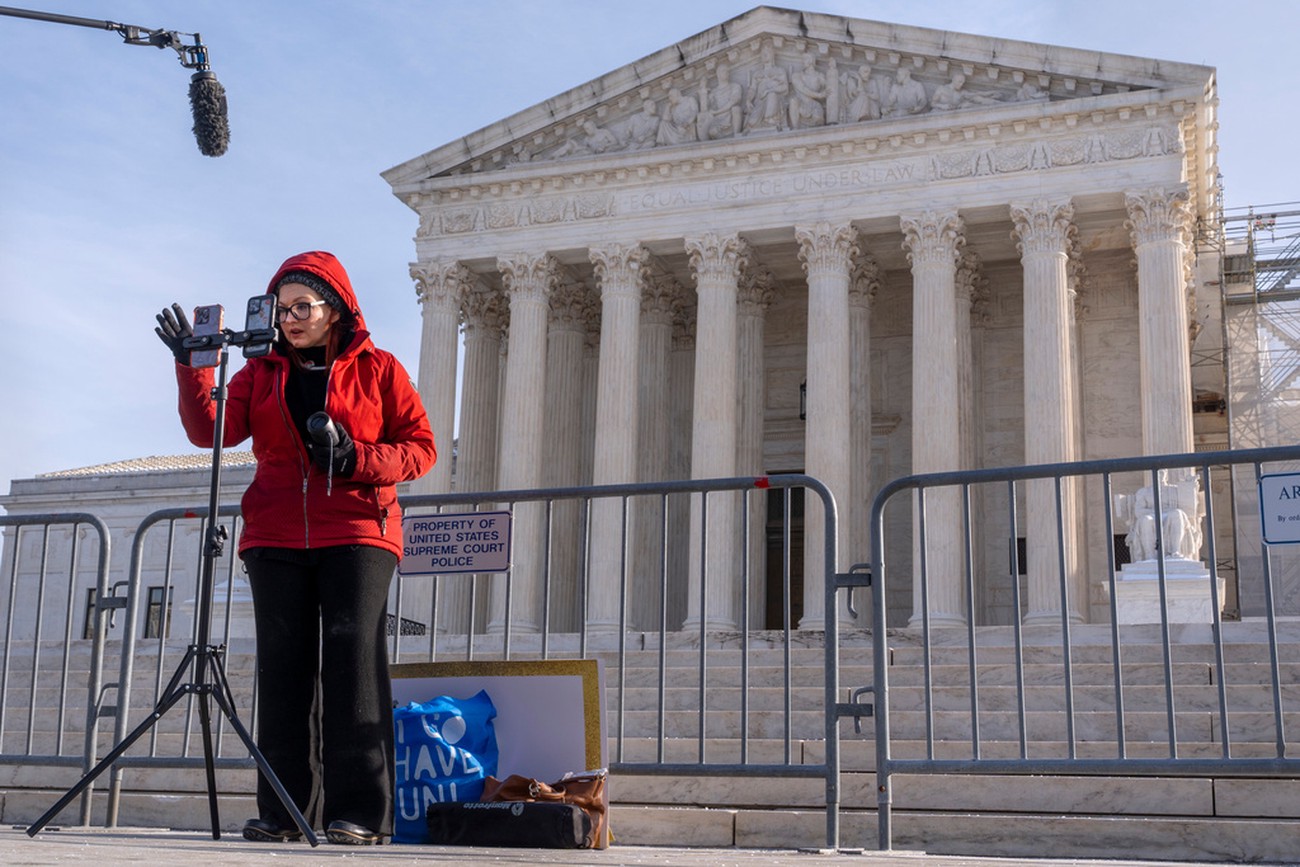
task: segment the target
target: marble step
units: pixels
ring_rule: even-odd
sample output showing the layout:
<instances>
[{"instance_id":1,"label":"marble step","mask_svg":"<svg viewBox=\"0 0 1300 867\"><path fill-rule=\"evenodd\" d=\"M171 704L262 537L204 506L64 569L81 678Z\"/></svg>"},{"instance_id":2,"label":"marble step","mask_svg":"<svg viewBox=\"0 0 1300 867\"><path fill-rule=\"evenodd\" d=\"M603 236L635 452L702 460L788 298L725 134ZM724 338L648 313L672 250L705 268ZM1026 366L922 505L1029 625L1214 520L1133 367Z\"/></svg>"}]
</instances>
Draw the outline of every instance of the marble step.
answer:
<instances>
[{"instance_id":1,"label":"marble step","mask_svg":"<svg viewBox=\"0 0 1300 867\"><path fill-rule=\"evenodd\" d=\"M896 811L892 817L892 846L901 859L923 852L931 856L939 855L1020 858L1041 858L1046 851L1054 858L1174 861L1291 863L1300 847L1300 824L1290 819L1118 816L1035 815ZM826 819L823 811L747 809L702 809L663 807L619 807L611 810L611 826L619 839L640 844L710 847L817 848L826 846ZM877 818L875 812L846 810L840 813L839 845L843 849L877 849Z\"/></svg>"},{"instance_id":2,"label":"marble step","mask_svg":"<svg viewBox=\"0 0 1300 867\"><path fill-rule=\"evenodd\" d=\"M1075 812L998 810L926 809L903 806L909 783L896 779L892 825L894 850L990 857L1041 857L1046 850L1055 858L1092 858L1207 861L1212 862L1289 861L1300 848L1300 822L1296 821L1293 795L1274 781L1143 780L1143 786L1116 792L1093 786L1062 788L1060 779L1039 779L1029 790L995 799L1002 802L1039 793L1052 806L1075 802ZM779 807L753 806L725 807L638 805L621 801L616 793L609 812L617 844L763 848L819 848L826 844L826 815L823 808L797 806L804 798L790 780L778 782L764 798L778 803L785 791L794 803ZM169 796L128 791L123 795L118 820L120 825L205 830L211 827L206 792ZM842 807L839 816L839 845L845 848L876 849L878 829L875 810ZM46 811L62 792L54 789L5 793L2 821L22 827ZM950 790L943 800L951 803L962 789L984 798L1001 789L1006 780L970 779L935 778L913 792L917 803L923 802L923 789ZM232 836L255 810L252 794L221 793L218 798L221 831ZM1164 799L1151 803L1152 793L1191 796L1185 812L1179 812ZM79 803L74 801L51 824L79 824ZM92 824L105 824L106 797L92 799ZM1146 805L1137 812L1116 812L1117 804ZM1249 811L1250 804L1271 803L1265 815ZM631 779L612 780L611 791L632 785ZM1212 789L1213 812L1206 813L1207 788ZM1104 812L1085 813L1088 804L1103 804Z\"/></svg>"}]
</instances>

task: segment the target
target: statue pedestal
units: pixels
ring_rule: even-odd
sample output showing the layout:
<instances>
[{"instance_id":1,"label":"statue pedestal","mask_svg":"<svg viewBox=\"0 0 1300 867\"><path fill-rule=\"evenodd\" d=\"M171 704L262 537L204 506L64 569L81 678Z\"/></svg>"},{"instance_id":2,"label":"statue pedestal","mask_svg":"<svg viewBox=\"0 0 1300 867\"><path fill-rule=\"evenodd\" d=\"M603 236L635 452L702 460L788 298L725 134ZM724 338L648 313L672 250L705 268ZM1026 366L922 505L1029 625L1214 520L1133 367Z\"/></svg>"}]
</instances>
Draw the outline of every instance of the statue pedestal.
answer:
<instances>
[{"instance_id":1,"label":"statue pedestal","mask_svg":"<svg viewBox=\"0 0 1300 867\"><path fill-rule=\"evenodd\" d=\"M1213 600L1210 591L1210 572L1200 561L1169 557L1165 562L1167 612L1169 623L1213 623L1215 599L1220 613L1226 600L1225 579L1218 577ZM1159 565L1154 559L1123 565L1116 582L1115 605L1119 624L1161 623L1160 592L1158 576Z\"/></svg>"}]
</instances>

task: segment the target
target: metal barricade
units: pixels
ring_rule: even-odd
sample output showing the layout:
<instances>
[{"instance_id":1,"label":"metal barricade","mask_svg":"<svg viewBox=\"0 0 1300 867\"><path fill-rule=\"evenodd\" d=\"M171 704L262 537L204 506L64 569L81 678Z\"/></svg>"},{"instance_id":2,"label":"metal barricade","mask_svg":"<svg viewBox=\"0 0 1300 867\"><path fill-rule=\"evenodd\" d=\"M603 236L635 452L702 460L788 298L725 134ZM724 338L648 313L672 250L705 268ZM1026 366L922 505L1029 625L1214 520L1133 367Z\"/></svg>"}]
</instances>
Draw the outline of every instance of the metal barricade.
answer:
<instances>
[{"instance_id":1,"label":"metal barricade","mask_svg":"<svg viewBox=\"0 0 1300 867\"><path fill-rule=\"evenodd\" d=\"M147 601L141 591L143 573L152 531L163 530L162 598L169 601L175 589L188 590L195 598L194 612L201 610L197 603L208 509L183 507L158 510L146 517L133 534L126 593L127 602L118 683L124 711L117 716L113 742L118 743L158 704L169 676L184 657L185 647L197 640L198 623L193 621L183 642L169 638L168 622L172 616L170 601L164 603L157 634L148 640L154 661L151 689L146 696L136 697L135 670L141 638L141 610ZM113 764L109 776L107 826L117 825L126 769L159 767L204 768L197 694L185 698L179 721L167 720L162 729L156 726ZM222 506L218 512L218 521L230 520L231 526L222 555L218 558L215 574L225 576L224 597L213 599L222 610L221 622L211 624L211 642L224 649L230 642L234 606L232 601L236 580L240 509L236 506ZM225 755L226 720L217 713L212 727L214 751L213 768L254 768L254 762L248 754ZM236 695L248 695L251 712L255 715L255 703L250 699L254 686L238 676L229 679ZM173 579L179 547L181 556L192 559L191 565L178 570L188 575L182 584ZM178 528L190 527L192 545L177 545ZM179 733L177 748L162 745L163 733ZM242 722L252 730L255 716ZM222 596L214 586L214 597Z\"/></svg>"},{"instance_id":2,"label":"metal barricade","mask_svg":"<svg viewBox=\"0 0 1300 867\"><path fill-rule=\"evenodd\" d=\"M104 522L94 515L79 513L0 516L0 527L14 529L5 538L6 583L3 652L0 658L0 765L31 767L78 767L87 772L96 761L99 720L117 715L120 707L107 703L103 694L116 685L103 683L102 673L110 614L126 600L109 592L110 534ZM94 597L89 603L90 645L84 683L80 682L79 637L74 632L80 602L75 591L78 572L85 570L82 530L95 534ZM61 531L70 534L65 592L61 611L54 593L47 593L56 580L58 567L50 562L51 536ZM83 740L79 752L72 752L65 743L65 732L76 732L71 717L84 704ZM30 639L15 635L16 617L20 606L33 629ZM51 680L57 681L52 717L41 720L51 704L39 698ZM79 802L82 824L90 822L90 789ZM48 628L60 629L60 634L51 641L45 635Z\"/></svg>"},{"instance_id":3,"label":"metal barricade","mask_svg":"<svg viewBox=\"0 0 1300 867\"><path fill-rule=\"evenodd\" d=\"M397 577L390 598L390 661L603 657L613 708L608 712L611 774L825 779L828 846L839 845L839 752L834 706L839 677L835 617L827 617L822 690L810 701L807 684L793 682L796 623L791 588L791 492L800 488L824 510L824 538L804 542L821 550L826 576L836 569L836 505L827 487L804 474L726 479L402 497L408 515L505 509L535 529L528 547L516 537L516 561L528 551L539 586L523 605L516 574ZM141 639L145 563L168 595L175 585L197 588L205 509L176 508L152 513L133 535L119 681L123 707L116 725L117 743L152 710L173 661L181 660L186 643L161 631L154 639ZM203 764L194 701L190 696L183 715L176 705L165 724L170 740L144 736L112 766L107 824L116 825L126 770L134 768L197 768ZM782 492L781 628L759 635L753 619L752 534L770 491ZM233 520L226 551L218 562L218 582L213 643L240 645L231 635L234 588L237 584L238 508L222 507L219 520ZM616 535L615 573L592 578L593 515L604 510L603 539ZM227 670L228 682L241 703L241 721L251 729L257 720L254 669ZM222 750L222 719L217 719L215 767L252 769L243 751ZM780 681L757 684L753 660L767 655ZM824 761L805 759L798 742L826 739ZM710 553L724 547L734 554L728 574L715 574ZM711 535L710 515L733 513L727 537ZM650 603L654 622L632 622L633 598ZM152 692L134 686L143 660L151 664ZM833 611L835 581L825 580L821 594L824 611ZM722 597L733 620L723 623L710 617ZM613 616L594 617L591 609L597 596ZM174 579L173 571L188 571L187 558L193 558L192 578ZM179 527L189 541L177 541Z\"/></svg>"},{"instance_id":4,"label":"metal barricade","mask_svg":"<svg viewBox=\"0 0 1300 867\"><path fill-rule=\"evenodd\" d=\"M892 848L893 778L897 774L928 774L1296 777L1300 772L1300 760L1286 755L1296 744L1285 723L1300 708L1287 706L1270 560L1279 555L1262 546L1263 627L1267 651L1248 684L1233 683L1224 660L1234 649L1231 628L1255 626L1223 622L1213 500L1205 496L1204 539L1205 577L1178 578L1173 550L1180 525L1164 521L1161 499L1165 471L1178 471L1209 493L1215 474L1233 471L1245 477L1236 483L1257 485L1267 466L1295 468L1300 447L1185 454L908 476L884 485L872 508L872 577L874 680L870 689L874 712L879 848ZM1048 587L1056 594L1055 616L1033 630L1035 665L1056 666L1056 675L1027 684L1030 627L1021 622L1027 603L1020 586L1020 500L1035 483L1053 491L1056 544L1055 581L1028 585L1042 597ZM1147 567L1158 615L1140 622L1122 622L1120 593L1133 589L1116 562L1115 476L1149 483L1154 517L1143 530L1156 553ZM1068 539L1089 540L1068 530L1071 498L1087 494L1104 505L1104 545L1089 562L1104 561L1104 587L1110 601L1108 622L1088 624L1071 603L1067 570ZM1172 627L1175 590L1205 597L1211 615L1200 631L1209 636L1212 695L1200 696L1200 718L1208 718L1210 738L1180 731L1189 685L1178 678L1179 646ZM891 633L901 628L887 617L888 590L898 584L912 585L917 603L905 632L919 641L906 703L891 694L887 657ZM971 501L977 491L1004 508L1009 574L975 574ZM1013 601L1009 646L993 648L977 629L973 600L984 583L1001 584ZM902 575L886 563L886 512L891 506L909 509L918 555ZM945 579L963 600L964 623L937 625L931 623L931 596ZM1086 649L1109 673L1106 688L1090 687L1087 726L1075 677ZM1130 705L1128 676L1140 665L1148 670L1162 707L1137 713ZM937 575L927 543L946 531L960 550L961 575ZM1268 712L1244 714L1233 705L1234 689L1252 687L1271 696ZM959 526L938 527L926 503L961 500ZM1014 707L994 706L984 697L993 682L1015 689ZM894 742L907 742L912 756L894 756ZM936 674L940 658L949 664L944 678ZM1087 629L1092 647L1075 640Z\"/></svg>"},{"instance_id":5,"label":"metal barricade","mask_svg":"<svg viewBox=\"0 0 1300 867\"><path fill-rule=\"evenodd\" d=\"M751 619L750 543L755 494L801 488L818 499L825 515L825 536L804 544L822 546L825 575L836 571L836 505L829 490L813 477L793 474L725 479L403 497L408 514L472 512L540 505L541 618L522 634L510 579L503 585L505 616L496 621L478 614L480 598L472 585L491 579L472 575L437 575L429 606L418 613L401 604L412 579L398 581L398 609L403 619L430 624L425 637L393 635L392 661L402 658L404 644L428 659L603 657L614 706L610 713L612 752L609 769L612 774L825 779L828 848L839 846L839 762L837 721L833 711L838 693L837 618L827 615L822 695L814 707L795 703L791 659L797 625L790 616L790 496L785 497L782 579L785 597L782 629L762 647L781 655L780 706L761 714L752 706L751 663L760 648ZM608 592L610 582L591 576L593 512L604 503L616 504L620 554L616 566L617 614L613 622L594 623L590 613L598 583ZM728 579L738 585L737 621L730 625L735 651L721 647L708 616L715 588L725 592ZM639 650L654 656L652 721L630 704L631 678ZM721 541L709 538L709 514L740 493L735 538ZM629 602L637 579L654 583L655 621L636 623L629 620ZM678 622L670 616L674 590L681 590L681 568L703 576L691 588L697 616ZM565 621L555 602L564 591L559 559L577 569L569 602L579 614L572 632L554 629L552 623ZM736 682L738 706L724 708L714 694L714 679L723 684L720 663L734 657ZM736 570L729 576L711 574L707 565L710 545L734 544ZM671 535L675 512L687 511L696 533L691 564L680 557L691 533ZM807 763L793 753L797 739L825 739L825 761ZM453 593L453 581L467 586L454 617L440 616L439 609ZM637 527L649 524L655 541L635 556ZM833 612L835 581L824 583L824 611ZM576 548L560 556L561 530L568 531ZM690 669L670 664L669 654L693 656ZM670 708L669 690L693 692ZM560 519L564 503L578 506ZM806 716L817 719L811 731Z\"/></svg>"}]
</instances>

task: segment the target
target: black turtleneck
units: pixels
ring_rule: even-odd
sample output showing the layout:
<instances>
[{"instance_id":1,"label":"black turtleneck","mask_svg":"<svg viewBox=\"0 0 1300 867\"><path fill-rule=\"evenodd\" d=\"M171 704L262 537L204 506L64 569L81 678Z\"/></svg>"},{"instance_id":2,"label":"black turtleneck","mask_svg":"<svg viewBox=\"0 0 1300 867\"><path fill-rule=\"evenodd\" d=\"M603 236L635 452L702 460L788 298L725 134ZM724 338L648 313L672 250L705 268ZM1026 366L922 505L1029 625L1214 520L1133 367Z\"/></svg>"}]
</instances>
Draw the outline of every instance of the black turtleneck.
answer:
<instances>
[{"instance_id":1,"label":"black turtleneck","mask_svg":"<svg viewBox=\"0 0 1300 867\"><path fill-rule=\"evenodd\" d=\"M298 350L298 356L312 367L303 367L291 362L289 366L288 380L285 392L286 401L293 421L304 443L312 443L306 427L306 419L314 413L324 409L329 368L325 364L326 348L322 346Z\"/></svg>"}]
</instances>

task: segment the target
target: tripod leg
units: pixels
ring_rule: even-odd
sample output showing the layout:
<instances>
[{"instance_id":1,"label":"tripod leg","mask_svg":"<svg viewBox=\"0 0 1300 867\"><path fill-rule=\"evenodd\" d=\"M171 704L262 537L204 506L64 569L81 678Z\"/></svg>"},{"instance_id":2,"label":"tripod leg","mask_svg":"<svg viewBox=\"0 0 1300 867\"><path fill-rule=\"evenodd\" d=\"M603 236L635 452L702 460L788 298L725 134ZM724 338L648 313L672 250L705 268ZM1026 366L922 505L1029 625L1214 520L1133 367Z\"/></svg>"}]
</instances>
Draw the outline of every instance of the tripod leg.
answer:
<instances>
[{"instance_id":1,"label":"tripod leg","mask_svg":"<svg viewBox=\"0 0 1300 867\"><path fill-rule=\"evenodd\" d=\"M192 691L188 685L177 690L173 690L179 678L175 677L161 700L150 715L145 719L124 739L115 747L55 804L27 829L27 834L33 837L122 755L143 735L150 730L165 713L183 696ZM188 651L182 666L186 666L193 653Z\"/></svg>"},{"instance_id":2,"label":"tripod leg","mask_svg":"<svg viewBox=\"0 0 1300 867\"><path fill-rule=\"evenodd\" d=\"M205 694L200 694L198 708L201 726L212 838L216 840L220 840L220 825L214 764L210 709L208 701L209 696Z\"/></svg>"},{"instance_id":3,"label":"tripod leg","mask_svg":"<svg viewBox=\"0 0 1300 867\"><path fill-rule=\"evenodd\" d=\"M246 747L263 775L273 788L281 803L311 846L315 847L320 844L317 836L276 775L235 712L233 698L228 682L220 665L212 658L213 682L213 697L218 706Z\"/></svg>"}]
</instances>

